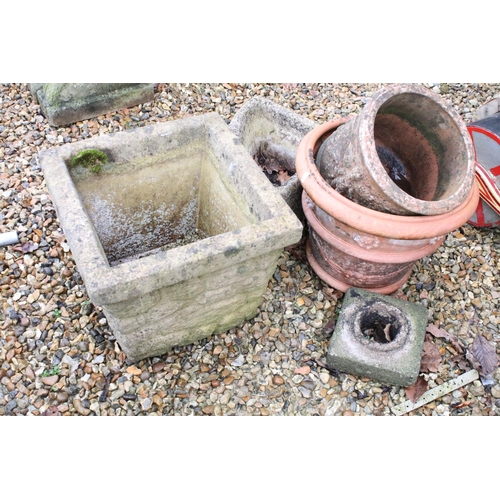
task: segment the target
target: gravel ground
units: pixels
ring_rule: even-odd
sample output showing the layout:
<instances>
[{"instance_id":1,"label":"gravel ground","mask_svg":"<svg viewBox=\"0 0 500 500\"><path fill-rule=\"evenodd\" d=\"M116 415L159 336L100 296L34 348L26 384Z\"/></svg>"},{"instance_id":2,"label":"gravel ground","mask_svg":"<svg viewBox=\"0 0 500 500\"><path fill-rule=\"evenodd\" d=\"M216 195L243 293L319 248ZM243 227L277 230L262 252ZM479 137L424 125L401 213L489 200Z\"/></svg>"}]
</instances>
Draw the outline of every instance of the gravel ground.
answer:
<instances>
[{"instance_id":1,"label":"gravel ground","mask_svg":"<svg viewBox=\"0 0 500 500\"><path fill-rule=\"evenodd\" d=\"M37 152L52 146L153 123L216 110L228 123L241 105L253 96L263 96L319 122L359 112L366 100L382 84L155 84L155 101L64 127L50 127L26 84L2 84L0 92L0 232L18 230L21 244L0 247L0 286L2 301L0 316L0 415L391 415L391 408L406 400L405 388L385 386L371 380L328 370L323 366L331 330L327 324L342 304L342 295L317 278L305 259L303 246L283 253L255 318L229 331L185 347L179 347L162 356L130 364L121 351L100 309L90 302L50 200L37 159ZM500 293L500 234L498 229L477 229L467 224L447 237L443 245L432 255L418 262L408 282L395 295L426 305L430 322L457 336L463 347L469 346L479 332L500 352L498 297ZM496 369L493 384L483 385L479 380L413 411L407 415L500 415L500 368ZM500 84L424 84L440 94L454 106L466 122L472 119L473 110L500 93ZM431 388L453 378L473 367L443 338L433 339L443 358L438 372L424 375Z\"/></svg>"}]
</instances>

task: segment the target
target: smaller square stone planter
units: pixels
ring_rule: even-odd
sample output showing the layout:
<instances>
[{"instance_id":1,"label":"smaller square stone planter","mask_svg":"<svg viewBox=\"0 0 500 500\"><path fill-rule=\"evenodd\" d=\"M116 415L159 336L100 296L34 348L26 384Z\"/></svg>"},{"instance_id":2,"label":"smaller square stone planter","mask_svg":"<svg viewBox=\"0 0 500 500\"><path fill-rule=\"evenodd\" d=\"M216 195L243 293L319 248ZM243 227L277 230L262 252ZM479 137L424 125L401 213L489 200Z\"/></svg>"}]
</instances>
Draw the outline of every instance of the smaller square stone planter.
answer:
<instances>
[{"instance_id":1,"label":"smaller square stone planter","mask_svg":"<svg viewBox=\"0 0 500 500\"><path fill-rule=\"evenodd\" d=\"M302 225L218 114L213 113L99 137L50 149L39 154L47 185L61 224L91 300L102 308L121 347L131 361L165 353L174 346L188 344L235 326L255 315L283 248L298 242L302 232ZM72 165L72 158L87 150L99 150L107 155L109 162L95 169Z\"/></svg>"},{"instance_id":2,"label":"smaller square stone planter","mask_svg":"<svg viewBox=\"0 0 500 500\"><path fill-rule=\"evenodd\" d=\"M415 382L419 373L428 314L424 306L357 288L349 288L345 294L335 329L329 344L326 360L330 368L362 377L368 377L376 381L397 386L409 386Z\"/></svg>"},{"instance_id":3,"label":"smaller square stone planter","mask_svg":"<svg viewBox=\"0 0 500 500\"><path fill-rule=\"evenodd\" d=\"M282 185L276 188L281 195L299 218L303 220L304 216L301 204L302 187L295 171L295 157L298 146L304 136L317 125L313 121L293 111L264 98L255 97L246 102L237 112L230 123L230 128L240 139L243 145L258 164L262 167L267 163L278 164L290 172L291 178Z\"/></svg>"}]
</instances>

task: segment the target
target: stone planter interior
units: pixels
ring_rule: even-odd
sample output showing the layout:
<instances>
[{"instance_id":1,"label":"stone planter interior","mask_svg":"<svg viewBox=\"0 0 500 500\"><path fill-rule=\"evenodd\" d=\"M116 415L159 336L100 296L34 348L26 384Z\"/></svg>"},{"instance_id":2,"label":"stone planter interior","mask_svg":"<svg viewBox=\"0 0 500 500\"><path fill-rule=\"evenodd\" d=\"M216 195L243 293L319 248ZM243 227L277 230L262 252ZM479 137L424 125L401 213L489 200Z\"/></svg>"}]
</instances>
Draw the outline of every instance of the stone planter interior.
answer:
<instances>
[{"instance_id":1,"label":"stone planter interior","mask_svg":"<svg viewBox=\"0 0 500 500\"><path fill-rule=\"evenodd\" d=\"M102 308L123 351L133 361L165 353L174 346L191 343L217 332L224 331L255 315L283 247L299 242L303 226L219 116L212 113L87 140L51 149L42 153L40 158L46 181L63 229L91 300ZM86 149L97 149L106 153L109 161L99 172L70 165L71 158Z\"/></svg>"},{"instance_id":2,"label":"stone planter interior","mask_svg":"<svg viewBox=\"0 0 500 500\"><path fill-rule=\"evenodd\" d=\"M240 108L231 121L230 128L240 139L243 145L259 166L264 167L269 164L278 165L288 171L290 178L283 185L277 186L277 190L300 219L304 218L301 203L302 186L295 172L295 157L298 145L304 136L317 125L313 121L291 110L266 99L256 97L251 99Z\"/></svg>"},{"instance_id":3,"label":"stone planter interior","mask_svg":"<svg viewBox=\"0 0 500 500\"><path fill-rule=\"evenodd\" d=\"M91 220L110 266L143 257L161 249L166 250L222 234L255 223L257 219L236 189L227 186L217 169L217 163L212 153L204 150L201 138L196 145L195 141L185 151L173 149L154 156L137 158L129 162L117 165L111 163L96 175L82 166L68 169L87 213Z\"/></svg>"}]
</instances>

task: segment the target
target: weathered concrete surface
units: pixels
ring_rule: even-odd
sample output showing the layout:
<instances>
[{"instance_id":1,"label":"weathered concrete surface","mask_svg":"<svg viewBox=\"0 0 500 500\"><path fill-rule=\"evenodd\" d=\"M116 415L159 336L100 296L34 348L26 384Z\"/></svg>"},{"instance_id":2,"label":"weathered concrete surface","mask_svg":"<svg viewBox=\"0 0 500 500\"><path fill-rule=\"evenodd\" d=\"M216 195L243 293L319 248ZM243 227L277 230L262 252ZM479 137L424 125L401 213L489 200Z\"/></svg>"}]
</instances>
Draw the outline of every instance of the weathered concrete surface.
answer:
<instances>
[{"instance_id":1,"label":"weathered concrete surface","mask_svg":"<svg viewBox=\"0 0 500 500\"><path fill-rule=\"evenodd\" d=\"M380 382L397 386L409 386L415 382L419 372L428 314L426 309L423 305L393 298L357 288L350 288L346 292L334 332L330 341L327 354L327 364L330 368L362 377L367 377ZM381 335L387 343L379 342ZM373 331L377 332L375 336L371 335Z\"/></svg>"},{"instance_id":2,"label":"weathered concrete surface","mask_svg":"<svg viewBox=\"0 0 500 500\"><path fill-rule=\"evenodd\" d=\"M291 178L281 186L277 187L278 191L299 218L304 219L301 203L302 188L298 177L295 173L295 157L298 145L304 136L317 125L314 122L291 110L263 98L255 97L246 102L235 115L230 124L230 129L241 139L242 143L252 157L257 158L260 154L276 161L285 166L287 170L291 172Z\"/></svg>"},{"instance_id":3,"label":"weathered concrete surface","mask_svg":"<svg viewBox=\"0 0 500 500\"><path fill-rule=\"evenodd\" d=\"M204 115L94 138L41 152L40 159L48 189L67 239L91 300L101 306L125 354L133 361L164 353L175 345L187 344L216 332L226 330L255 315L283 247L299 242L303 226L218 114ZM110 163L97 173L86 171L84 167L68 167L73 156L86 149L97 149L106 152Z\"/></svg>"},{"instance_id":4,"label":"weathered concrete surface","mask_svg":"<svg viewBox=\"0 0 500 500\"><path fill-rule=\"evenodd\" d=\"M152 83L38 83L34 83L29 85L31 91L38 100L44 114L50 124L54 126L65 125L114 111L146 102L153 101L154 97L154 89Z\"/></svg>"}]
</instances>

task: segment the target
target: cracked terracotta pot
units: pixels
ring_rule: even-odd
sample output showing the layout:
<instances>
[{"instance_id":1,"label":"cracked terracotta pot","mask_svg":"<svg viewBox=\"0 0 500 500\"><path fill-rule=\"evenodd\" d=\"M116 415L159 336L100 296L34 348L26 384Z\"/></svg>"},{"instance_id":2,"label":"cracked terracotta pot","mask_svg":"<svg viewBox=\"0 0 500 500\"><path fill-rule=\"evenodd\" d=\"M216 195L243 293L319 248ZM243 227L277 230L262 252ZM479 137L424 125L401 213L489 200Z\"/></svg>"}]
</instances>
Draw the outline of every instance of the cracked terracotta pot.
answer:
<instances>
[{"instance_id":1,"label":"cracked terracotta pot","mask_svg":"<svg viewBox=\"0 0 500 500\"><path fill-rule=\"evenodd\" d=\"M469 194L474 182L475 168L474 148L467 129L457 112L438 95L422 86L413 84L393 84L375 93L366 104L361 113L325 141L318 152L317 161L320 172L327 182L341 194L353 201L374 210L401 215L436 215L448 212L462 205Z\"/></svg>"},{"instance_id":2,"label":"cracked terracotta pot","mask_svg":"<svg viewBox=\"0 0 500 500\"><path fill-rule=\"evenodd\" d=\"M475 211L479 197L477 185L473 183L461 204L445 214L422 216L403 216L376 211L353 202L336 191L321 175L316 165L316 155L320 146L333 132L346 123L346 118L318 126L305 136L298 147L296 159L296 170L303 188L302 204L309 225L309 236L307 244L307 255L309 263L320 278L334 288L345 291L352 286L383 294L392 293L406 282L416 261L433 252L440 246L447 234L463 225Z\"/></svg>"}]
</instances>

